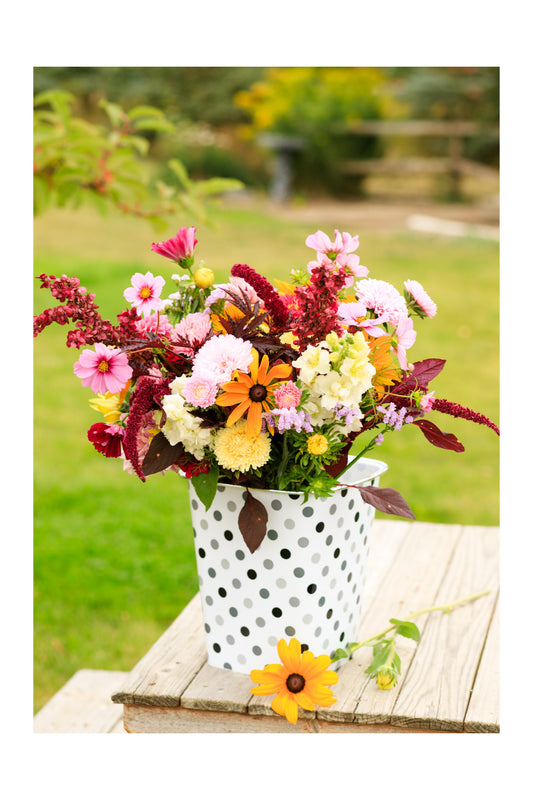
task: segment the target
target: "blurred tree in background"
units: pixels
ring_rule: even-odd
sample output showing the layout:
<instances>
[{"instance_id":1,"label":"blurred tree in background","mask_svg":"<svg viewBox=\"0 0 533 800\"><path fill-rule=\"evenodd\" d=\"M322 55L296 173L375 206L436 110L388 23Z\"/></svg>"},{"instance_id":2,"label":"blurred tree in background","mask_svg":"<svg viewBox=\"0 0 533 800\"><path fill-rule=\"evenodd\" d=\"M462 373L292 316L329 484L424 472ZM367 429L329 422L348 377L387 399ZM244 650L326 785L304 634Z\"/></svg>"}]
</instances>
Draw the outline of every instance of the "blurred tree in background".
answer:
<instances>
[{"instance_id":1,"label":"blurred tree in background","mask_svg":"<svg viewBox=\"0 0 533 800\"><path fill-rule=\"evenodd\" d=\"M176 134L175 127L158 108L145 105L135 106L127 112L118 104L101 99L98 104L106 116L106 124L97 124L72 115L74 96L63 90L50 90L38 93L34 99L34 213L39 214L52 205L78 207L88 201L104 214L110 204L126 214L148 219L155 227L166 228L168 217L175 217L178 209L192 210L200 219L204 218L204 202L211 196L242 187L237 181L214 177L200 182L190 180L184 165L176 158L169 159L167 172L174 177L171 184L153 176L146 162L150 145L146 133Z\"/></svg>"},{"instance_id":2,"label":"blurred tree in background","mask_svg":"<svg viewBox=\"0 0 533 800\"><path fill-rule=\"evenodd\" d=\"M238 179L251 188L265 188L269 181L270 155L261 144L261 134L274 133L305 139L305 147L293 155L295 190L343 196L361 193L363 180L343 175L341 165L344 160L382 157L393 147L415 155L440 155L446 152L447 142L434 137L391 142L375 135L353 136L343 131L344 124L364 120L410 119L471 120L487 124L487 130L465 142L465 156L496 167L498 163L498 138L488 128L497 126L499 115L499 69L495 67L37 67L34 71L35 94L58 89L74 96L76 113L90 123L101 124L103 100L120 106L128 113L139 105L159 109L174 127L174 135L146 127L141 134L150 146L146 154L137 153L137 159L167 164L160 168L159 179L171 186L177 177L167 163L177 158L193 180L205 180L215 176Z\"/></svg>"}]
</instances>

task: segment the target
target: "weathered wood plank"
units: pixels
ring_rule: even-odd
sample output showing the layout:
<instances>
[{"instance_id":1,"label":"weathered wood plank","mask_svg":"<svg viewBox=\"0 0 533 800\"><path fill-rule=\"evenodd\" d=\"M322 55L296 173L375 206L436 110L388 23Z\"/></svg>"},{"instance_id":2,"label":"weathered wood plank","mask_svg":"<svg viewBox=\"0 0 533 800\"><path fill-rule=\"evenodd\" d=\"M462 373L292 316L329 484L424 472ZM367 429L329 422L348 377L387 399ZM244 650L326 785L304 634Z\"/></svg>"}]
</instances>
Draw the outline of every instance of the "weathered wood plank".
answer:
<instances>
[{"instance_id":1,"label":"weathered wood plank","mask_svg":"<svg viewBox=\"0 0 533 800\"><path fill-rule=\"evenodd\" d=\"M405 521L380 520L374 522L370 546L366 578L362 598L362 618L361 627L363 627L366 611L372 604L377 595L381 592L384 579L395 561L399 551L410 529L412 523ZM270 706L273 697L252 696L248 706L249 713L270 716L275 715ZM335 696L338 696L337 687L344 687L346 681L350 685L350 677L354 666L352 662L342 665L339 671L339 683L335 685ZM317 712L306 711L302 709L299 713L303 719L311 719L317 716ZM346 718L341 714L343 721L352 721L353 713L349 714ZM334 714L331 719L341 719ZM338 708L338 701L332 708ZM322 718L319 711L318 718ZM323 719L330 719L326 715Z\"/></svg>"},{"instance_id":2,"label":"weathered wood plank","mask_svg":"<svg viewBox=\"0 0 533 800\"><path fill-rule=\"evenodd\" d=\"M416 730L407 728L395 728L389 725L365 725L329 723L315 719L299 719L294 725L278 715L268 716L222 712L208 712L183 708L153 707L149 708L137 705L124 705L124 725L127 733L246 733L256 733L260 734L279 733L420 733Z\"/></svg>"},{"instance_id":3,"label":"weathered wood plank","mask_svg":"<svg viewBox=\"0 0 533 800\"><path fill-rule=\"evenodd\" d=\"M202 667L207 658L202 614L199 594L197 594L162 636L132 670L123 685L112 697L114 703L135 703L151 706L178 706L182 693Z\"/></svg>"},{"instance_id":4,"label":"weathered wood plank","mask_svg":"<svg viewBox=\"0 0 533 800\"><path fill-rule=\"evenodd\" d=\"M465 731L480 733L494 733L500 731L499 707L499 597L490 625L490 627L465 718Z\"/></svg>"},{"instance_id":5,"label":"weathered wood plank","mask_svg":"<svg viewBox=\"0 0 533 800\"><path fill-rule=\"evenodd\" d=\"M470 526L464 529L449 567L435 597L435 605L441 605L489 589L493 590L490 594L465 605L455 608L451 614L435 613L428 615L422 637L396 700L391 719L393 725L411 726L441 730L463 730L466 711L496 601L499 573L499 542L497 529Z\"/></svg>"},{"instance_id":6,"label":"weathered wood plank","mask_svg":"<svg viewBox=\"0 0 533 800\"><path fill-rule=\"evenodd\" d=\"M253 685L249 675L216 668L206 663L181 696L181 706L185 708L210 711L222 711L238 713L246 713L247 707L251 697L250 689Z\"/></svg>"},{"instance_id":7,"label":"weathered wood plank","mask_svg":"<svg viewBox=\"0 0 533 800\"><path fill-rule=\"evenodd\" d=\"M83 669L75 673L72 677L34 717L34 733L103 733L118 732L117 727L121 728L121 732L125 732L122 723L122 709L111 702L111 695L124 680L128 673L116 671L96 670Z\"/></svg>"},{"instance_id":8,"label":"weathered wood plank","mask_svg":"<svg viewBox=\"0 0 533 800\"><path fill-rule=\"evenodd\" d=\"M403 618L412 612L431 604L451 558L462 530L460 526L440 525L429 523L415 523L410 526L409 531L374 601L366 611L362 622L359 640L362 641L386 628L391 617ZM414 642L404 639L399 642L398 652L402 661L402 674L399 682L393 690L386 692L379 689L374 680L364 673L371 661L371 648L363 648L355 654L353 659L342 668L342 679L336 687L337 704L317 711L319 719L342 722L356 722L364 724L389 723L396 698L402 687L402 681L416 646ZM422 631L425 621L423 617L419 626Z\"/></svg>"}]
</instances>

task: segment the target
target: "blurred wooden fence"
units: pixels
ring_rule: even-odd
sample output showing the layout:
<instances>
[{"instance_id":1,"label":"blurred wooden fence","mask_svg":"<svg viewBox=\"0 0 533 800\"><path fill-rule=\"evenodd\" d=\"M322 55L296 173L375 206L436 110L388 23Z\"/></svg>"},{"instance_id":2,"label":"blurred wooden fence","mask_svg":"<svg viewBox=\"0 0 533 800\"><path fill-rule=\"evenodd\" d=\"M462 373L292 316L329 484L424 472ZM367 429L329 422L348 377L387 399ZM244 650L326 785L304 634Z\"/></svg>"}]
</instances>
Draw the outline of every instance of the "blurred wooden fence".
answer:
<instances>
[{"instance_id":1,"label":"blurred wooden fence","mask_svg":"<svg viewBox=\"0 0 533 800\"><path fill-rule=\"evenodd\" d=\"M499 139L499 130L497 126L468 121L406 120L377 120L350 123L338 128L339 133L348 133L358 136L374 135L386 139L405 137L409 138L436 137L447 139L449 143L447 157L417 157L365 159L354 159L343 162L342 167L345 174L359 176L394 174L412 175L417 174L443 174L448 176L450 183L450 192L459 197L461 193L461 178L466 175L473 175L482 178L495 178L500 173L498 169L464 157L464 143L467 138L484 134Z\"/></svg>"}]
</instances>

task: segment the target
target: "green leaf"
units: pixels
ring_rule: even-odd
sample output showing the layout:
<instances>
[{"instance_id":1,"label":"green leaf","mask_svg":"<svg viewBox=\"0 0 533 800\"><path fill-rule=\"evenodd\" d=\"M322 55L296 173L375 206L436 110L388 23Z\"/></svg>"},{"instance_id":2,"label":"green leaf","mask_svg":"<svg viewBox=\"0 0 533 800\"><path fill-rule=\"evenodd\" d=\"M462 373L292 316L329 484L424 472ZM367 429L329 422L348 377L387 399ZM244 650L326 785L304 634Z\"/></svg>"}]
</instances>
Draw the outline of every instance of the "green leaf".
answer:
<instances>
[{"instance_id":1,"label":"green leaf","mask_svg":"<svg viewBox=\"0 0 533 800\"><path fill-rule=\"evenodd\" d=\"M191 477L191 481L199 498L207 510L211 505L214 499L216 493L219 474L218 466L213 465L208 473L200 473Z\"/></svg>"},{"instance_id":2,"label":"green leaf","mask_svg":"<svg viewBox=\"0 0 533 800\"><path fill-rule=\"evenodd\" d=\"M127 112L130 119L136 119L142 117L151 116L153 117L164 118L165 114L161 109L152 106L146 105L140 105L142 106L137 106Z\"/></svg>"},{"instance_id":3,"label":"green leaf","mask_svg":"<svg viewBox=\"0 0 533 800\"><path fill-rule=\"evenodd\" d=\"M144 118L133 122L133 127L135 131L145 130L149 130L173 133L175 130L175 126L170 121L163 119L148 119Z\"/></svg>"},{"instance_id":4,"label":"green leaf","mask_svg":"<svg viewBox=\"0 0 533 800\"><path fill-rule=\"evenodd\" d=\"M370 665L364 672L371 675L387 662L390 654L391 640L384 640L373 647L373 659Z\"/></svg>"},{"instance_id":5,"label":"green leaf","mask_svg":"<svg viewBox=\"0 0 533 800\"><path fill-rule=\"evenodd\" d=\"M337 648L335 655L332 659L332 662L339 660L343 658L347 658L348 657L348 653L344 650L340 648Z\"/></svg>"},{"instance_id":6,"label":"green leaf","mask_svg":"<svg viewBox=\"0 0 533 800\"><path fill-rule=\"evenodd\" d=\"M192 185L190 180L186 169L182 162L178 159L175 158L168 161L168 166L174 173L184 188L188 189Z\"/></svg>"},{"instance_id":7,"label":"green leaf","mask_svg":"<svg viewBox=\"0 0 533 800\"><path fill-rule=\"evenodd\" d=\"M242 189L244 185L242 182L236 179L226 178L215 178L217 177L195 182L194 191L196 195L204 197Z\"/></svg>"},{"instance_id":8,"label":"green leaf","mask_svg":"<svg viewBox=\"0 0 533 800\"><path fill-rule=\"evenodd\" d=\"M414 623L410 621L391 618L389 623L396 625L397 633L403 637L412 639L415 641L420 641L420 632L418 628Z\"/></svg>"}]
</instances>

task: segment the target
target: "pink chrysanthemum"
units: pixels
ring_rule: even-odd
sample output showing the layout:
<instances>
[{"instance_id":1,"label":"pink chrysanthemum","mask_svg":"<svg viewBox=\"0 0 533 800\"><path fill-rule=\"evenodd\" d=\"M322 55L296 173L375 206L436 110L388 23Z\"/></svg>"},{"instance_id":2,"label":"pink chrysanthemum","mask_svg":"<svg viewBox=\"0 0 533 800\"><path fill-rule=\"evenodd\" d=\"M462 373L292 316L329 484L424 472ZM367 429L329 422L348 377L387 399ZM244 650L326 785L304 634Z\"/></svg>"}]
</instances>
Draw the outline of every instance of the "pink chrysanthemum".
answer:
<instances>
[{"instance_id":1,"label":"pink chrysanthemum","mask_svg":"<svg viewBox=\"0 0 533 800\"><path fill-rule=\"evenodd\" d=\"M183 261L188 263L191 261L194 249L197 243L197 239L195 237L196 229L193 225L192 227L183 227L179 229L175 237L164 242L152 243L151 250L179 263Z\"/></svg>"},{"instance_id":2,"label":"pink chrysanthemum","mask_svg":"<svg viewBox=\"0 0 533 800\"><path fill-rule=\"evenodd\" d=\"M106 346L100 343L95 343L95 352L87 349L83 350L78 361L73 365L74 372L82 381L82 386L89 386L94 393L105 394L106 392L117 393L126 385L127 380L131 378L133 371L129 365L127 355L114 348Z\"/></svg>"},{"instance_id":3,"label":"pink chrysanthemum","mask_svg":"<svg viewBox=\"0 0 533 800\"><path fill-rule=\"evenodd\" d=\"M403 283L408 294L410 294L416 304L419 308L426 316L431 318L436 316L437 310L437 306L425 291L420 283L415 280L408 280Z\"/></svg>"},{"instance_id":4,"label":"pink chrysanthemum","mask_svg":"<svg viewBox=\"0 0 533 800\"><path fill-rule=\"evenodd\" d=\"M183 385L182 394L186 401L195 407L206 408L214 405L219 386L217 382L211 374L195 370Z\"/></svg>"},{"instance_id":5,"label":"pink chrysanthemum","mask_svg":"<svg viewBox=\"0 0 533 800\"><path fill-rule=\"evenodd\" d=\"M302 390L298 388L293 381L287 381L286 383L282 384L276 389L274 391L274 396L278 409L288 409L297 407L302 395Z\"/></svg>"},{"instance_id":6,"label":"pink chrysanthemum","mask_svg":"<svg viewBox=\"0 0 533 800\"><path fill-rule=\"evenodd\" d=\"M154 277L150 271L145 274L136 273L131 277L132 286L127 288L124 292L125 299L133 305L139 314L147 315L161 308L162 304L160 297L165 281L161 276Z\"/></svg>"},{"instance_id":7,"label":"pink chrysanthemum","mask_svg":"<svg viewBox=\"0 0 533 800\"><path fill-rule=\"evenodd\" d=\"M391 284L385 281L374 279L363 279L356 284L356 292L359 302L363 303L367 309L372 309L377 315L386 317L386 322L396 326L401 318L407 316L408 312L406 302L404 298Z\"/></svg>"},{"instance_id":8,"label":"pink chrysanthemum","mask_svg":"<svg viewBox=\"0 0 533 800\"><path fill-rule=\"evenodd\" d=\"M162 314L149 314L151 315L139 319L135 322L135 326L141 335L142 334L148 331L155 333L170 339L174 333L174 328L169 321L166 315Z\"/></svg>"},{"instance_id":9,"label":"pink chrysanthemum","mask_svg":"<svg viewBox=\"0 0 533 800\"><path fill-rule=\"evenodd\" d=\"M173 328L173 337L187 342L192 349L197 348L205 342L212 330L211 320L209 315L201 312L195 312L189 314L177 324Z\"/></svg>"},{"instance_id":10,"label":"pink chrysanthemum","mask_svg":"<svg viewBox=\"0 0 533 800\"><path fill-rule=\"evenodd\" d=\"M229 334L211 337L196 354L193 364L194 371L211 373L219 385L230 380L234 370L248 372L252 359L252 343Z\"/></svg>"}]
</instances>

